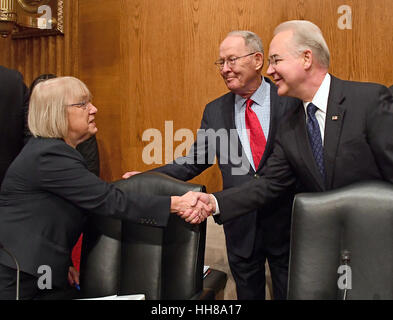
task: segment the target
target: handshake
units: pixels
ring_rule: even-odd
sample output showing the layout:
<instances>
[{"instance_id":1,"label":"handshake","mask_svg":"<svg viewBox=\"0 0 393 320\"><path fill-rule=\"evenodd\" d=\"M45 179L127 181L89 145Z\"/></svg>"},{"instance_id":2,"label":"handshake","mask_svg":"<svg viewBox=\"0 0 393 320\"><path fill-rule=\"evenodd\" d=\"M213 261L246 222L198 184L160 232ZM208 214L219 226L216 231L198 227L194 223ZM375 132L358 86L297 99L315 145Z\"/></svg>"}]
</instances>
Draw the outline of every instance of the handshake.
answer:
<instances>
[{"instance_id":1,"label":"handshake","mask_svg":"<svg viewBox=\"0 0 393 320\"><path fill-rule=\"evenodd\" d=\"M202 222L209 216L216 211L216 206L214 197L210 194L203 193L199 192L194 192L190 191L182 196L171 196L171 212L175 213L187 222L194 224L198 224Z\"/></svg>"},{"instance_id":2,"label":"handshake","mask_svg":"<svg viewBox=\"0 0 393 320\"><path fill-rule=\"evenodd\" d=\"M199 192L194 192L190 191L182 196L171 196L171 213L175 213L187 222L194 224L198 224L202 222L209 216L216 211L216 204L215 199L213 195ZM136 171L126 172L122 177L123 179L127 179L142 172Z\"/></svg>"}]
</instances>

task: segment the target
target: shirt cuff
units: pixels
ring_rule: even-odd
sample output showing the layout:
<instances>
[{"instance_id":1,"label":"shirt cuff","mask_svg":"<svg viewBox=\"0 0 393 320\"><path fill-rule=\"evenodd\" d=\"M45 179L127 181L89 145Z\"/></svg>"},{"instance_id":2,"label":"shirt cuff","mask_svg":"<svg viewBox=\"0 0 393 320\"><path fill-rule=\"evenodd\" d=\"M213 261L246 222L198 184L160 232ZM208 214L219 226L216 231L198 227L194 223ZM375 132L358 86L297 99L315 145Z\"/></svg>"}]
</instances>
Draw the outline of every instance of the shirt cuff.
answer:
<instances>
[{"instance_id":1,"label":"shirt cuff","mask_svg":"<svg viewBox=\"0 0 393 320\"><path fill-rule=\"evenodd\" d=\"M212 216L220 214L220 212L218 202L215 196L212 194L213 198L214 197L216 207L216 211L212 214L214 215Z\"/></svg>"}]
</instances>

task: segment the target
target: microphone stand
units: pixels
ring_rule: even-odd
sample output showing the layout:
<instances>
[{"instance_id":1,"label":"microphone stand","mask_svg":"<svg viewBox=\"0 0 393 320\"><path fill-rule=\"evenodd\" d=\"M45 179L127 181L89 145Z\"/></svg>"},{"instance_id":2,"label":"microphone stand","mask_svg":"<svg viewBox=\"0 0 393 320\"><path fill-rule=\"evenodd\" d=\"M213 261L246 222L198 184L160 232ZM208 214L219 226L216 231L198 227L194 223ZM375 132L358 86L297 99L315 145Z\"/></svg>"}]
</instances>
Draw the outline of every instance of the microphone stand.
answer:
<instances>
[{"instance_id":1,"label":"microphone stand","mask_svg":"<svg viewBox=\"0 0 393 320\"><path fill-rule=\"evenodd\" d=\"M19 296L20 278L20 269L19 264L17 260L13 254L9 251L0 243L0 250L2 250L8 254L13 260L16 266L17 270L16 289L16 300L19 300Z\"/></svg>"}]
</instances>

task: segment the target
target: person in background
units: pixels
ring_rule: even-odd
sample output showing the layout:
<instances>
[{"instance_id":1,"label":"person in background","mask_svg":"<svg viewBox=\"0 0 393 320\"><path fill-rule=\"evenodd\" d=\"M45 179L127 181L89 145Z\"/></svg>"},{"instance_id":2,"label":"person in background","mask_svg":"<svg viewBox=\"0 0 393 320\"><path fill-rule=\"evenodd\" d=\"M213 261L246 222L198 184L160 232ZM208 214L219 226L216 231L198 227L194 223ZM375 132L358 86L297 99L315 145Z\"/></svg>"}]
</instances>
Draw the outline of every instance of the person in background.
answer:
<instances>
[{"instance_id":1,"label":"person in background","mask_svg":"<svg viewBox=\"0 0 393 320\"><path fill-rule=\"evenodd\" d=\"M28 105L29 91L24 83L22 75L18 71L9 69L0 65L0 187L3 180L6 170L24 146L24 126L25 120L24 115L26 114Z\"/></svg>"},{"instance_id":2,"label":"person in background","mask_svg":"<svg viewBox=\"0 0 393 320\"><path fill-rule=\"evenodd\" d=\"M20 299L48 299L55 296L58 300L62 293L67 297L67 280L71 250L82 232L87 213L109 216L134 222L162 227L166 226L170 213L181 212L197 204L192 202L188 193L183 196L151 196L134 193L125 193L114 185L106 183L88 170L86 163L80 153L75 149L77 145L97 132L95 121L97 109L91 102L91 95L84 83L74 77L60 77L38 83L32 93L29 106L28 125L32 136L28 142L7 170L0 192L0 243L16 256L20 266ZM0 250L0 299L15 299L16 275L14 262L4 252ZM51 288L46 287L39 281L42 266L51 268ZM200 212L193 217L188 217L187 222L198 223ZM200 205L200 210L211 210L206 206Z\"/></svg>"}]
</instances>

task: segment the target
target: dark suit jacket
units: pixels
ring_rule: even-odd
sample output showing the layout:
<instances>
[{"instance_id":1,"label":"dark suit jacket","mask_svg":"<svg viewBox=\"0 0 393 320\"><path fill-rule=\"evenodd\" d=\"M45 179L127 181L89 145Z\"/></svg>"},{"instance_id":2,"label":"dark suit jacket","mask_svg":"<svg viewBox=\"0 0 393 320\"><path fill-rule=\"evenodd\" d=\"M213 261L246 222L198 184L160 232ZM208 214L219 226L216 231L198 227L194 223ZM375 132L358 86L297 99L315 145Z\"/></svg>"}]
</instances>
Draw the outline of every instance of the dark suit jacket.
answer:
<instances>
[{"instance_id":1,"label":"dark suit jacket","mask_svg":"<svg viewBox=\"0 0 393 320\"><path fill-rule=\"evenodd\" d=\"M24 143L24 136L25 114L27 111L29 94L28 90L23 81L22 75L18 71L8 69L0 65L0 186L8 167L18 154L22 148Z\"/></svg>"},{"instance_id":2,"label":"dark suit jacket","mask_svg":"<svg viewBox=\"0 0 393 320\"><path fill-rule=\"evenodd\" d=\"M53 285L62 286L66 284L71 251L81 233L86 216L86 211L95 214L110 216L122 219L127 219L133 222L158 226L166 226L169 215L170 198L161 196L149 196L138 194L126 194L114 186L101 180L87 169L86 163L80 153L59 139L37 138L31 138L10 167L4 179L0 195L0 242L17 257L22 271L36 276L39 265L48 265L52 268ZM12 261L0 251L0 263L13 268L15 267Z\"/></svg>"},{"instance_id":3,"label":"dark suit jacket","mask_svg":"<svg viewBox=\"0 0 393 320\"><path fill-rule=\"evenodd\" d=\"M223 189L241 185L251 180L258 178L260 173L272 151L272 147L279 122L294 104L295 99L277 96L277 87L268 79L264 79L270 84L271 114L269 134L264 154L256 173L249 163L243 151L241 143L236 130L234 112L235 97L234 93L228 93L209 103L205 108L201 124L201 130L213 129L215 133L223 129L230 135L228 131L232 129L234 139L229 144L229 151L225 146L224 142L219 139L212 139L208 141L202 134L198 133L197 140L186 158L181 158L175 162L153 170L161 172L182 180L190 180L212 165L215 155L217 157L223 180ZM280 201L271 204L265 211L265 216L259 215L259 219L263 219L262 224L262 236L265 245L277 251L284 251L289 242L290 215L291 209L291 195L283 195ZM246 216L224 224L227 247L228 251L245 258L249 257L253 251L256 234L258 216L255 208L249 210ZM242 151L244 155L242 164L246 165L241 170L241 164L237 163L239 159L230 155L241 155ZM232 174L235 168L242 171L242 175ZM177 164L186 160L194 160L194 163ZM198 148L198 140L202 142Z\"/></svg>"},{"instance_id":4,"label":"dark suit jacket","mask_svg":"<svg viewBox=\"0 0 393 320\"><path fill-rule=\"evenodd\" d=\"M319 192L337 188L361 181L372 180L383 180L393 183L393 100L392 96L386 87L378 84L343 81L332 76L328 101L324 143L324 155L326 178L324 182L316 166L308 139L306 129L304 108L302 104L283 121L278 131L273 153L262 171L262 177L257 181L244 185L240 188L229 189L215 194L219 204L220 212L220 220L224 222L241 215L258 207L264 208L271 200L275 198L296 182L300 182L305 192Z\"/></svg>"}]
</instances>

